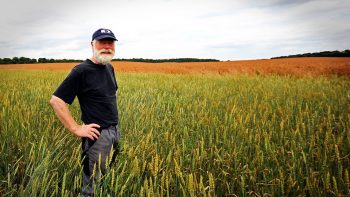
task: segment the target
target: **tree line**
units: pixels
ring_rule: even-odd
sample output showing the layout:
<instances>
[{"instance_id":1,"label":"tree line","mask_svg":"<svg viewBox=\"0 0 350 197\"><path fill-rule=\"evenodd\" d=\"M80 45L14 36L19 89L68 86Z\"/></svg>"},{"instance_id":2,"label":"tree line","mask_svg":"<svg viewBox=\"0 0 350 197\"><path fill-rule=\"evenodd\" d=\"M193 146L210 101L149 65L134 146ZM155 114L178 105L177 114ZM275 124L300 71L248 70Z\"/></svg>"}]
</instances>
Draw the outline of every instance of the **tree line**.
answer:
<instances>
[{"instance_id":1,"label":"tree line","mask_svg":"<svg viewBox=\"0 0 350 197\"><path fill-rule=\"evenodd\" d=\"M84 60L68 59L61 59L43 58L33 59L35 58L19 57L14 57L12 58L0 58L0 64L19 64L52 63L60 63L77 62L81 62ZM152 63L175 62L218 62L221 60L214 59L210 59L188 58L184 58L162 59L152 59L136 58L128 59L122 58L120 59L114 59L111 61L118 61L141 62ZM350 57L350 50L346 49L348 50L340 51L325 51L312 53L308 53L292 55L285 56L273 57L271 59L289 58L304 57Z\"/></svg>"},{"instance_id":2,"label":"tree line","mask_svg":"<svg viewBox=\"0 0 350 197\"><path fill-rule=\"evenodd\" d=\"M59 63L78 62L82 62L82 60L70 59L58 59L40 58L36 59L24 57L15 57L11 58L0 58L0 64L25 64L46 63ZM140 62L158 63L167 62L217 62L220 60L212 59L207 59L189 58L185 58L165 59L149 59L137 58L134 58L130 59L114 59L111 61L119 61Z\"/></svg>"},{"instance_id":3,"label":"tree line","mask_svg":"<svg viewBox=\"0 0 350 197\"><path fill-rule=\"evenodd\" d=\"M182 58L164 59L149 59L137 58L134 58L130 59L113 59L113 61L122 61L139 62L157 63L170 62L218 62L221 60L213 59L207 59L189 58Z\"/></svg>"},{"instance_id":4,"label":"tree line","mask_svg":"<svg viewBox=\"0 0 350 197\"><path fill-rule=\"evenodd\" d=\"M350 57L350 50L346 49L348 50L341 51L335 50L337 51L325 51L312 53L308 53L292 55L285 56L273 57L271 59L289 58L302 57Z\"/></svg>"},{"instance_id":5,"label":"tree line","mask_svg":"<svg viewBox=\"0 0 350 197\"><path fill-rule=\"evenodd\" d=\"M71 62L80 62L83 60L65 59L56 59L38 58L38 59L23 57L15 57L11 58L0 58L0 64L23 64L48 63L54 63Z\"/></svg>"}]
</instances>

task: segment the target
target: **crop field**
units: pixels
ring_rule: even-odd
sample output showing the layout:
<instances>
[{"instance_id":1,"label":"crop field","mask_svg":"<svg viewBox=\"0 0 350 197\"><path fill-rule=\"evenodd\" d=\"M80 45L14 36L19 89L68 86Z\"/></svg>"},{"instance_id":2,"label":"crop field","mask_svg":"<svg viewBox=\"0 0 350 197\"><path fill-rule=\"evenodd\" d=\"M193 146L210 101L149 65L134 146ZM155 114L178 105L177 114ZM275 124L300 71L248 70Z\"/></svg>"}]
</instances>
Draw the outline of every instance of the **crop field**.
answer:
<instances>
[{"instance_id":1,"label":"crop field","mask_svg":"<svg viewBox=\"0 0 350 197\"><path fill-rule=\"evenodd\" d=\"M311 58L297 58L275 59L233 61L219 62L202 62L180 63L153 63L131 62L113 62L113 66L120 72L153 73L184 74L204 74L235 75L239 74L252 75L289 75L301 77L302 76L311 76L330 75L345 76L350 77L350 58L336 58L332 57L328 58L324 57L315 57ZM44 64L22 64L0 65L0 69L23 69L46 70L69 70L74 67L77 63L46 63Z\"/></svg>"},{"instance_id":2,"label":"crop field","mask_svg":"<svg viewBox=\"0 0 350 197\"><path fill-rule=\"evenodd\" d=\"M241 66L234 67L235 62L222 62L223 67L210 65L220 63L191 63L194 68L189 68L189 64L157 64L114 62L119 87L118 92L118 103L122 135L121 142L121 151L116 162L95 189L96 196L350 196L350 91L349 68L350 60L346 58L327 58L323 61L299 58L294 60L263 60L266 64L259 66L248 61ZM81 189L81 178L82 168L80 164L81 141L66 130L56 117L48 102L52 94L74 64L44 64L28 65L0 65L0 179L0 196L78 196ZM77 98L69 108L76 120L80 121L79 104Z\"/></svg>"}]
</instances>

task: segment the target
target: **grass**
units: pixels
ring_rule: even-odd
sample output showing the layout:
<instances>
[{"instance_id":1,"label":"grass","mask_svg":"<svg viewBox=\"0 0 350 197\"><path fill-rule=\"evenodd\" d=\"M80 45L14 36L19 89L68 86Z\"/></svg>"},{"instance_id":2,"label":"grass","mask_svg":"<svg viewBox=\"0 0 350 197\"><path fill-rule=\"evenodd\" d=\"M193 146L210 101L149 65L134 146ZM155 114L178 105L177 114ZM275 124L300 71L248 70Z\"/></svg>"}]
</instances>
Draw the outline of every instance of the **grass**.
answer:
<instances>
[{"instance_id":1,"label":"grass","mask_svg":"<svg viewBox=\"0 0 350 197\"><path fill-rule=\"evenodd\" d=\"M217 196L228 195L249 196L253 195L290 196L304 195L315 196L341 196L350 195L349 187L350 117L350 81L344 78L330 77L297 78L286 76L243 76L145 74L117 73L119 86L118 99L120 119L120 127L122 131L121 153L118 157L118 161L104 178L100 186L94 190L98 196ZM68 72L0 70L0 153L0 191L2 196L77 196L81 190L80 140L69 133L57 119L48 103L52 93ZM77 99L70 108L76 120L81 119Z\"/></svg>"}]
</instances>

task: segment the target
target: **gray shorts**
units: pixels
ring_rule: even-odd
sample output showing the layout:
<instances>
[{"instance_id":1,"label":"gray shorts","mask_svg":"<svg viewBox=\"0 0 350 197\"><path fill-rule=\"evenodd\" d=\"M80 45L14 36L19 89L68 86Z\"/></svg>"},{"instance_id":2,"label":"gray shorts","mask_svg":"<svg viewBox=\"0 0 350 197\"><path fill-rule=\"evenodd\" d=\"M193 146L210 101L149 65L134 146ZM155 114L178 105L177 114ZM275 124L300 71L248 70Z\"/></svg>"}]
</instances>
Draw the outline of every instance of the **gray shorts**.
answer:
<instances>
[{"instance_id":1,"label":"gray shorts","mask_svg":"<svg viewBox=\"0 0 350 197\"><path fill-rule=\"evenodd\" d=\"M114 162L119 151L120 130L117 124L116 126L111 126L107 128L100 131L100 135L98 139L94 141L87 138L82 138L82 149L83 169L82 192L82 196L93 196L93 189L95 182L100 182L101 174L106 174L108 169ZM110 154L112 150L113 154ZM112 155L112 158L109 156Z\"/></svg>"}]
</instances>

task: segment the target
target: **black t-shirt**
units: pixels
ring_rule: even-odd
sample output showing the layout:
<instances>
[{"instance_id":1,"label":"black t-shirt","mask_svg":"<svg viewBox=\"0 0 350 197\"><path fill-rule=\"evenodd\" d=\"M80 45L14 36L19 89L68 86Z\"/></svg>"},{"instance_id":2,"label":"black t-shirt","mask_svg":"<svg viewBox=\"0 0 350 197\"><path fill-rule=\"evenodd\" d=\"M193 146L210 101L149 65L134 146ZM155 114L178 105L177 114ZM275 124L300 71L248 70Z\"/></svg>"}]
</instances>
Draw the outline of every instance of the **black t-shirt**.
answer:
<instances>
[{"instance_id":1,"label":"black t-shirt","mask_svg":"<svg viewBox=\"0 0 350 197\"><path fill-rule=\"evenodd\" d=\"M118 125L117 95L116 92L118 88L113 68L110 64L106 65L100 65L94 63L88 59L74 67L66 78L54 93L54 95L60 98L68 104L72 104L72 103L77 95L82 113L81 120L86 124L96 123L101 126L101 129L106 128L112 125Z\"/></svg>"}]
</instances>

